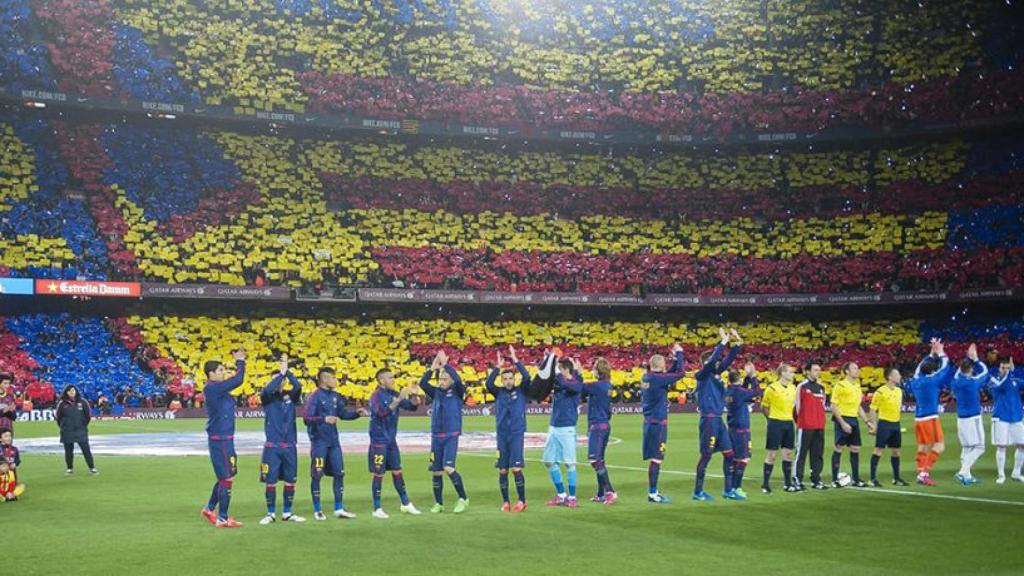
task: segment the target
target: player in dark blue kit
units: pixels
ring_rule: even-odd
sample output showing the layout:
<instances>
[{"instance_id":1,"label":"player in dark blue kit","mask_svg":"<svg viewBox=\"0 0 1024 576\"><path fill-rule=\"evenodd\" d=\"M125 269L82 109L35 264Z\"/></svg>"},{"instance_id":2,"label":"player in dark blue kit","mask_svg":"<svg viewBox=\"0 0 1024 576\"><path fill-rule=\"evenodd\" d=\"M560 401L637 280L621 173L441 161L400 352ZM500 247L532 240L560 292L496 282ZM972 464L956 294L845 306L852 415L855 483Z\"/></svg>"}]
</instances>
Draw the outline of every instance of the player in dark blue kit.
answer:
<instances>
[{"instance_id":1,"label":"player in dark blue kit","mask_svg":"<svg viewBox=\"0 0 1024 576\"><path fill-rule=\"evenodd\" d=\"M725 400L728 430L734 454L733 461L733 468L731 473L733 493L729 498L739 500L745 499L746 495L742 488L743 477L751 456L751 443L750 404L763 394L754 364L748 361L743 372L733 370L729 372L730 385L726 392Z\"/></svg>"},{"instance_id":2,"label":"player in dark blue kit","mask_svg":"<svg viewBox=\"0 0 1024 576\"><path fill-rule=\"evenodd\" d=\"M262 456L260 479L265 485L265 494L267 513L260 521L260 525L267 525L276 521L276 485L279 479L284 480L284 505L282 521L304 522L305 518L292 513L292 508L297 477L297 440L295 406L301 399L301 385L297 378L288 370L288 355L282 355L279 372L264 389L260 396L265 415L265 440ZM282 383L287 377L291 388L285 390Z\"/></svg>"},{"instance_id":3,"label":"player in dark blue kit","mask_svg":"<svg viewBox=\"0 0 1024 576\"><path fill-rule=\"evenodd\" d=\"M246 352L240 349L231 352L236 364L236 374L229 378L226 366L221 361L209 360L204 365L204 371L207 377L207 383L203 390L208 418L206 426L210 456L217 479L207 505L201 511L202 516L219 528L239 528L243 524L228 516L233 479L237 472L237 457L234 446L235 420L235 399L230 393L244 383ZM219 508L215 515L214 511L215 507Z\"/></svg>"},{"instance_id":4,"label":"player in dark blue kit","mask_svg":"<svg viewBox=\"0 0 1024 576\"><path fill-rule=\"evenodd\" d=\"M700 459L697 466L695 487L692 499L700 501L709 501L714 499L711 495L704 491L703 486L707 467L714 452L721 452L724 458L723 466L724 476L724 497L728 499L741 500L745 498L733 490L732 477L734 454L731 438L722 417L725 407L726 390L720 376L721 372L727 370L739 352L741 341L739 335L733 330L732 335L737 344L731 347L725 359L720 361L724 348L730 343L730 336L720 327L719 332L721 341L709 355L705 353L701 368L696 374L697 385L696 389L698 409L700 413L699 428L700 450Z\"/></svg>"},{"instance_id":5,"label":"player in dark blue kit","mask_svg":"<svg viewBox=\"0 0 1024 576\"><path fill-rule=\"evenodd\" d=\"M514 348L509 345L509 355L516 369L502 369L503 361L501 354L497 353L497 361L485 383L486 389L493 396L496 422L496 435L498 456L495 465L499 471L499 486L503 499L502 512L521 512L527 509L525 490L525 479L522 470L524 466L524 445L526 426L526 402L531 379L529 372L518 359ZM517 491L518 501L514 506L510 506L508 476L510 469L514 477ZM520 383L516 384L515 375L517 370L520 375ZM500 387L495 383L500 373L501 379Z\"/></svg>"},{"instance_id":6,"label":"player in dark blue kit","mask_svg":"<svg viewBox=\"0 0 1024 576\"><path fill-rule=\"evenodd\" d=\"M353 420L359 418L361 412L346 409L345 400L336 390L338 382L335 371L327 366L318 370L317 379L318 388L307 399L304 419L311 444L311 494L315 520L322 521L328 517L322 512L320 485L322 477L326 475L331 476L334 501L334 517L344 519L354 519L356 515L345 510L343 502L344 482L344 462L337 429L337 420Z\"/></svg>"},{"instance_id":7,"label":"player in dark blue kit","mask_svg":"<svg viewBox=\"0 0 1024 576\"><path fill-rule=\"evenodd\" d=\"M373 518L386 519L390 517L381 507L381 491L383 478L386 471L391 471L394 486L401 500L400 512L417 516L421 512L409 501L402 472L400 452L397 443L397 431L400 409L415 410L419 402L419 397L413 394L413 388L409 387L398 389L392 372L385 368L378 371L375 378L378 384L369 401L370 423L369 430L370 444L368 454L369 471L372 475Z\"/></svg>"},{"instance_id":8,"label":"player in dark blue kit","mask_svg":"<svg viewBox=\"0 0 1024 576\"><path fill-rule=\"evenodd\" d=\"M455 514L462 514L468 506L468 499L462 479L455 467L459 440L462 426L462 409L465 393L465 387L461 378L449 362L443 350L437 353L430 367L421 378L419 386L431 400L431 447L429 469L433 475L432 481L435 503L430 511L434 513L444 512L443 497L443 475L447 474L455 489L459 498L453 510ZM439 385L434 386L431 382L436 373Z\"/></svg>"},{"instance_id":9,"label":"player in dark blue kit","mask_svg":"<svg viewBox=\"0 0 1024 576\"><path fill-rule=\"evenodd\" d=\"M611 365L605 358L599 357L594 361L593 370L598 381L591 383L584 383L582 399L588 404L588 459L596 472L598 491L592 501L612 505L618 498L610 481L605 461L606 448L610 437L611 401Z\"/></svg>"},{"instance_id":10,"label":"player in dark blue kit","mask_svg":"<svg viewBox=\"0 0 1024 576\"><path fill-rule=\"evenodd\" d=\"M678 343L672 347L675 359L671 369L666 373L666 359L658 353L649 359L649 370L641 380L640 391L644 420L642 448L643 459L649 461L649 484L648 503L671 504L671 499L658 491L658 481L660 470L666 451L668 416L668 390L684 376L685 365L682 348Z\"/></svg>"},{"instance_id":11,"label":"player in dark blue kit","mask_svg":"<svg viewBox=\"0 0 1024 576\"><path fill-rule=\"evenodd\" d=\"M551 398L551 413L548 436L542 458L556 490L556 496L547 502L548 506L566 506L570 508L577 508L576 488L577 484L576 453L578 411L580 396L582 392L582 378L579 373L577 362L564 357L557 361L558 371L556 375ZM559 464L564 464L566 468L567 494L562 479Z\"/></svg>"}]
</instances>

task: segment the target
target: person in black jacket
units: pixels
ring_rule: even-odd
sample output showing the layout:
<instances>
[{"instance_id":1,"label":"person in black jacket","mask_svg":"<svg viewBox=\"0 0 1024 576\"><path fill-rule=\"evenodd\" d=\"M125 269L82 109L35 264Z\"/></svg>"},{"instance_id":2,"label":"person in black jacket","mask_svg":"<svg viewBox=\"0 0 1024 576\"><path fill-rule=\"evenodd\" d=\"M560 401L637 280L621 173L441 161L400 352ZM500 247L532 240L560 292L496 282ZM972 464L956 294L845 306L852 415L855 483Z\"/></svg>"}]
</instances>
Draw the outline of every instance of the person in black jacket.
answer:
<instances>
[{"instance_id":1,"label":"person in black jacket","mask_svg":"<svg viewBox=\"0 0 1024 576\"><path fill-rule=\"evenodd\" d=\"M60 431L60 441L64 447L67 468L66 474L73 474L74 443L78 444L92 475L98 474L88 442L88 425L91 419L91 408L88 402L80 396L78 389L73 385L69 385L63 390L56 412L56 418Z\"/></svg>"}]
</instances>

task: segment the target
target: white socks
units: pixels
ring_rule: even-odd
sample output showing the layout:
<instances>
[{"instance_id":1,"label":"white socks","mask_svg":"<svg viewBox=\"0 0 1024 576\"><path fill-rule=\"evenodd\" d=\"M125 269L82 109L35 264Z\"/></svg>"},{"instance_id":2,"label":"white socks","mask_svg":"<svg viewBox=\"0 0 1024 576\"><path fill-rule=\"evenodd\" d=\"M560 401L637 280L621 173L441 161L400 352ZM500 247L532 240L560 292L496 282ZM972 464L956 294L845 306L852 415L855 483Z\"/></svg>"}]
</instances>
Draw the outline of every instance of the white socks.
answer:
<instances>
[{"instance_id":1,"label":"white socks","mask_svg":"<svg viewBox=\"0 0 1024 576\"><path fill-rule=\"evenodd\" d=\"M984 453L985 448L983 446L974 446L964 447L962 450L960 475L969 478L973 478L971 470L973 466Z\"/></svg>"}]
</instances>

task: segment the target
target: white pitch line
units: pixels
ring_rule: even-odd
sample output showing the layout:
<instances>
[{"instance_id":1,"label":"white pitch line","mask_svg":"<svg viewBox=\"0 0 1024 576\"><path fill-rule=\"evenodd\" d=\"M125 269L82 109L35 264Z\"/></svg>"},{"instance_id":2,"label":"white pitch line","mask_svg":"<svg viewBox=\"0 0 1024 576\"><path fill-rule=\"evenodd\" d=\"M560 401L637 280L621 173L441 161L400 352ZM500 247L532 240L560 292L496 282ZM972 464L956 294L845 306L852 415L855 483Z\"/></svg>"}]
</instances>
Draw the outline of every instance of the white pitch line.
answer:
<instances>
[{"instance_id":1,"label":"white pitch line","mask_svg":"<svg viewBox=\"0 0 1024 576\"><path fill-rule=\"evenodd\" d=\"M897 495L940 499L1015 506L1024 506L1024 502L974 497L949 495L887 489L881 488L852 488L851 489L866 493L892 494ZM642 472L647 472L647 468L606 464L606 468ZM661 469L660 474L672 474L691 477L696 476L695 472ZM493 455L477 452L466 452L467 455L487 457L493 458ZM718 478L723 478L722 474L709 474L705 477ZM530 462L543 463L542 459L525 459Z\"/></svg>"}]
</instances>

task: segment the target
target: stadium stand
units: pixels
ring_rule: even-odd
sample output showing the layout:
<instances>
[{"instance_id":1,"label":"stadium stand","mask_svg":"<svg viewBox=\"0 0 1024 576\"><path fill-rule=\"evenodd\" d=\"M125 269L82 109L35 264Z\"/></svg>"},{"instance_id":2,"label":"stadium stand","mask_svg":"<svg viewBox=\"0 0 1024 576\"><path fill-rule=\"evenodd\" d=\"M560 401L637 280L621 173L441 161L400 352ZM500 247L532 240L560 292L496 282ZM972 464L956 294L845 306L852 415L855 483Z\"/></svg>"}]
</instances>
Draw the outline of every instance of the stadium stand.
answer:
<instances>
[{"instance_id":1,"label":"stadium stand","mask_svg":"<svg viewBox=\"0 0 1024 576\"><path fill-rule=\"evenodd\" d=\"M440 143L400 143L372 140L305 140L196 129L41 121L8 115L2 199L10 208L0 238L9 247L0 263L22 276L115 277L169 282L258 283L305 288L353 284L512 290L606 292L758 293L1017 288L1024 277L1024 237L1018 144L1006 140L972 143L958 139L867 149L628 153L620 155L502 146L476 148Z\"/></svg>"},{"instance_id":2,"label":"stadium stand","mask_svg":"<svg viewBox=\"0 0 1024 576\"><path fill-rule=\"evenodd\" d=\"M439 348L445 350L467 383L474 402L491 401L482 385L496 352L514 344L525 362L539 362L544 350L555 346L589 366L593 359L602 355L612 363L616 402L636 401L636 388L650 354L665 352L675 341L683 344L690 374L669 395L674 401L696 384L692 377L699 355L716 340L714 324L640 321L534 321L317 319L261 313L253 317L152 315L112 319L108 322L65 314L35 314L5 318L0 343L5 352L0 368L13 373L20 388L38 380L59 389L76 383L90 399L123 397L130 385L129 402L164 402L177 395L187 397L202 390L201 364L211 358L228 358L232 349L244 346L250 353L249 379L237 394L244 399L260 391L276 368L276 356L284 351L301 362L296 368L307 393L313 390L313 376L322 365L338 369L343 396L365 402L373 390L373 375L380 366L390 366L404 382L413 383ZM945 337L951 358L961 358L970 342L976 342L982 352L992 349L1024 359L1024 325L1020 321L958 318L823 322L753 321L736 325L747 341L739 360L754 359L764 383L773 382L775 365L783 361L800 366L815 360L825 367L823 382L828 386L840 377L840 365L850 360L862 365L862 384L866 391L883 384L883 367L896 366L911 372L930 337Z\"/></svg>"},{"instance_id":3,"label":"stadium stand","mask_svg":"<svg viewBox=\"0 0 1024 576\"><path fill-rule=\"evenodd\" d=\"M1013 36L1024 20L1017 5L976 1L956 3L876 2L732 2L727 5L686 0L551 2L542 6L465 0L384 3L337 0L257 0L210 4L178 0L4 0L0 6L7 16L3 68L12 85L94 95L128 96L146 100L228 106L250 113L269 110L353 113L380 117L593 130L640 128L681 133L725 135L739 131L812 131L841 127L908 125L1011 114L1024 95Z\"/></svg>"}]
</instances>

